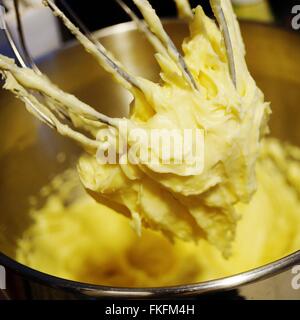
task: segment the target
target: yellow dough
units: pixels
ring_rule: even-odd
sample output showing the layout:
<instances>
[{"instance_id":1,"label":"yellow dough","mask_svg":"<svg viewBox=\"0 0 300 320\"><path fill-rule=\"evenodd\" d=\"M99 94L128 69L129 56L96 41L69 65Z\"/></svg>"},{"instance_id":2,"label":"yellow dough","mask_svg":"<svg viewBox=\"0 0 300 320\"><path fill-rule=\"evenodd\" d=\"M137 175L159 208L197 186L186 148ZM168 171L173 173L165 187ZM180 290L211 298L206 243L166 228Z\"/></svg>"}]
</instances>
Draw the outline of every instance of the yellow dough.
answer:
<instances>
[{"instance_id":1,"label":"yellow dough","mask_svg":"<svg viewBox=\"0 0 300 320\"><path fill-rule=\"evenodd\" d=\"M145 95L136 94L131 107L130 124L149 130L160 128L200 129L204 131L204 168L202 172L194 172L185 164L175 167L161 164L157 167L147 163L135 166L125 165L100 165L94 157L89 155L82 157L78 166L81 179L84 185L97 200L132 218L136 223L162 231L168 236L190 241L204 238L217 247L226 256L230 256L230 247L235 235L236 224L240 216L233 208L236 203L249 201L256 189L255 174L255 165L260 145L260 140L267 130L267 122L270 111L269 106L248 71L244 57L245 52L238 25L228 1L224 1L224 9L232 37L237 78L237 88L235 88L230 75L222 36L214 21L206 17L200 5L194 11L194 17L190 25L191 36L183 42L184 57L187 65L197 83L199 91L190 88L174 62L164 54L155 55L161 67L162 84L154 83L140 79ZM153 18L151 7L142 7L144 15L156 33L162 33L158 21Z\"/></svg>"},{"instance_id":2,"label":"yellow dough","mask_svg":"<svg viewBox=\"0 0 300 320\"><path fill-rule=\"evenodd\" d=\"M155 57L161 69L159 84L133 75L100 44L96 45L87 38L53 4L47 3L84 47L114 79L129 91L133 98L128 119L109 119L72 95L62 91L45 76L31 69L17 67L13 60L0 55L0 72L5 76L5 87L25 102L27 109L44 122L43 113L59 133L79 142L86 152L79 160L78 170L81 181L91 197L84 192L80 196L72 191L75 182L73 173L63 182L55 180L56 192L50 195L43 207L32 209L33 223L19 239L15 259L29 267L64 278L95 284L135 287L163 286L189 283L219 278L254 268L276 260L300 248L300 198L300 149L282 144L276 140L262 140L268 131L269 104L249 73L245 60L245 50L238 23L229 0L219 1L229 30L220 30L215 21L207 17L200 5L191 10L187 0L175 0L180 14L189 22L190 35L182 44L183 57L176 51L150 4L145 0L133 0L144 16L146 23L138 22L157 51ZM156 129L176 129L182 133L186 129L200 130L204 137L204 149L198 150L196 156L203 159L203 169L185 161L175 166L171 154L167 162L155 148L129 137L128 148L137 143L136 157L140 158L146 149L158 162L123 163L119 157L116 164L102 164L97 157L99 150L104 151L111 143L104 138L108 128L111 135L121 133L117 142L118 148L124 144L120 125L126 123L130 132L136 129L143 129L148 137ZM221 31L228 31L231 40L234 69L228 60L229 48ZM211 0L212 8L220 23L220 12L216 6L218 2ZM72 126L67 125L65 119L71 119ZM192 142L189 150L194 149L196 143ZM70 201L75 193L77 200Z\"/></svg>"},{"instance_id":3,"label":"yellow dough","mask_svg":"<svg viewBox=\"0 0 300 320\"><path fill-rule=\"evenodd\" d=\"M126 219L109 208L97 203L84 194L68 207L63 206L64 199L70 195L68 186L75 175L70 174L66 182L61 185L56 182L59 192L49 197L45 206L38 210L33 210L32 215L34 222L19 241L16 259L30 267L60 277L95 284L136 287L145 286L161 286L183 284L214 279L242 272L274 261L300 249L300 212L300 149L290 146L283 146L276 140L270 139L264 143L261 156L257 165L258 190L249 205L238 205L237 210L243 217L238 224L236 239L233 244L233 255L226 260L217 249L202 239L197 245L178 240L172 243L159 232L143 229L141 237L137 235Z\"/></svg>"},{"instance_id":4,"label":"yellow dough","mask_svg":"<svg viewBox=\"0 0 300 320\"><path fill-rule=\"evenodd\" d=\"M177 1L181 14L189 17L190 35L182 44L183 59L179 58L153 9L147 1L133 0L142 13L151 31L150 39L157 50L156 58L161 68L161 83L156 83L128 74L124 79L116 70L112 63L124 68L114 57L103 48L105 54L100 54L97 48L56 8L55 14L59 16L80 42L117 81L132 93L133 97L129 119L113 119L109 129L122 131L117 125L125 122L129 130L128 147L137 146L136 158L140 159L145 150L158 162L142 161L137 164L123 164L118 157L116 164L101 164L96 155L109 144L102 135L109 127L102 122L94 120L98 115L95 110L73 96L62 91L50 82L45 76L37 74L34 70L18 68L11 59L0 56L0 68L6 77L5 88L12 91L21 99L27 98L41 110L46 109L32 94L31 90L38 91L47 97L48 109L47 113L54 123L59 133L75 139L88 151L79 161L78 169L81 180L87 190L97 201L106 205L132 219L138 234L141 234L141 226L161 231L170 238L196 242L204 238L219 249L226 258L230 256L232 243L235 237L237 223L241 215L235 208L236 204L249 202L256 189L255 165L260 149L260 141L267 131L267 124L270 112L269 104L264 101L264 96L249 73L245 60L245 51L238 23L229 0L221 1L232 44L235 72L234 78L230 70L223 36L215 21L207 17L200 5L191 12L186 1ZM198 168L184 160L179 165L172 162L175 156L171 153L168 163L152 145L144 144L142 140L134 141L129 135L135 129L143 129L147 136L157 129L179 130L181 138L185 130L200 130L204 136L204 148L197 150L196 159L203 158L203 168ZM96 139L90 139L62 124L50 114L48 110L54 110L58 115L67 114L75 126L87 132ZM195 149L195 141L191 141L189 150ZM118 146L124 144L122 135L118 140ZM28 109L36 114L25 100ZM107 63L105 55L113 62ZM217 11L213 4L213 10Z\"/></svg>"}]
</instances>

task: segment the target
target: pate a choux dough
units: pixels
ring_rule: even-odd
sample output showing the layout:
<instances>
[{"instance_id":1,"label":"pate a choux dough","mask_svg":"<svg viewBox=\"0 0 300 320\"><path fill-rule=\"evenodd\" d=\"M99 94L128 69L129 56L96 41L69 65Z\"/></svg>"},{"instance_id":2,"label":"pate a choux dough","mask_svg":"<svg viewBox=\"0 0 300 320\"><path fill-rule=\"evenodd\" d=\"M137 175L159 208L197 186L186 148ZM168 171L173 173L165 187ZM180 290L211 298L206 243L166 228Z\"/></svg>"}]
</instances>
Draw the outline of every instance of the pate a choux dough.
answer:
<instances>
[{"instance_id":1,"label":"pate a choux dough","mask_svg":"<svg viewBox=\"0 0 300 320\"><path fill-rule=\"evenodd\" d=\"M83 193L72 205L65 206L64 203L71 193L70 185L76 185L77 181L72 182L75 176L72 171L64 183L56 180L56 189L61 190L50 196L43 208L32 210L33 224L19 241L16 256L18 261L38 270L64 278L89 283L106 285L135 287L144 286L163 286L190 283L214 279L242 272L274 261L300 249L300 235L299 231L300 219L299 209L300 205L300 149L290 146L282 146L277 140L269 139L263 144L262 151L257 167L258 190L249 204L238 205L237 210L244 216L238 223L236 238L233 243L232 256L226 260L217 249L206 241L202 240L197 244L176 240L172 243L159 232L143 229L141 236L137 235L126 219L106 206L99 204Z\"/></svg>"}]
</instances>

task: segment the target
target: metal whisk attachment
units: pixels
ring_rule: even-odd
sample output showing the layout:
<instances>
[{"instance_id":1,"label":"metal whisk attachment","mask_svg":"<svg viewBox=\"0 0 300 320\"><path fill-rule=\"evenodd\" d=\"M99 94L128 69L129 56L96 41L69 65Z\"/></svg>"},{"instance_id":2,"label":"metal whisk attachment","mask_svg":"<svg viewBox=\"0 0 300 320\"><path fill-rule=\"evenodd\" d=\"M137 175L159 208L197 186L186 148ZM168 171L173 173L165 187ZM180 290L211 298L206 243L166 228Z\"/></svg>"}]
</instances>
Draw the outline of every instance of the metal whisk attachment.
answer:
<instances>
[{"instance_id":1,"label":"metal whisk attachment","mask_svg":"<svg viewBox=\"0 0 300 320\"><path fill-rule=\"evenodd\" d=\"M16 16L17 26L22 52L18 48L6 24L4 14L0 17L6 37L21 67L26 68L30 67L33 71L26 77L31 77L32 83L44 82L45 86L33 86L29 89L21 86L18 97L24 101L28 109L42 121L59 132L92 147L96 147L95 141L63 124L58 118L71 121L72 115L79 111L82 119L92 125L97 126L97 121L114 127L118 127L118 119L108 117L85 104L73 96L61 91L46 78L35 64L30 54L26 44L19 6L19 0L13 0ZM66 3L63 3L65 9L72 18L75 24L60 10L52 0L43 0L44 4L57 16L84 47L99 63L106 71L110 73L127 89L133 93L137 90L143 92L143 83L136 77L128 72L116 58L94 37ZM144 33L157 52L169 58L176 64L187 84L192 90L201 91L188 67L184 58L177 49L173 42L164 29L162 24L148 0L132 0L141 13L145 20L140 20L133 10L121 0L115 0L136 24L140 31ZM210 0L212 8L222 33L225 44L231 78L235 87L237 86L237 80L233 49L229 30L223 5L226 0ZM3 63L0 67L4 76L12 75L21 84L24 77L17 68L8 63ZM189 18L193 16L192 10L188 6L187 10Z\"/></svg>"}]
</instances>

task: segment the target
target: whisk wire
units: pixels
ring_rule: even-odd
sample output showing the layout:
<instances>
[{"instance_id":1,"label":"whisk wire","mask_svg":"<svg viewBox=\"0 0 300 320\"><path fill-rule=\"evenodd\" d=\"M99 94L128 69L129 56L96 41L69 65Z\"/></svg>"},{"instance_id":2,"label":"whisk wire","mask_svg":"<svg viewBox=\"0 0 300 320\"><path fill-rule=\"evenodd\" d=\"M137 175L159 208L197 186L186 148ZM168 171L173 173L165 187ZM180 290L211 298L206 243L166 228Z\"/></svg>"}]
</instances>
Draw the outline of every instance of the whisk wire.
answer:
<instances>
[{"instance_id":1,"label":"whisk wire","mask_svg":"<svg viewBox=\"0 0 300 320\"><path fill-rule=\"evenodd\" d=\"M71 121L70 112L81 111L81 117L89 121L99 121L110 126L118 127L118 119L114 119L106 116L92 108L86 105L78 99L72 96L74 104L70 104L68 99L62 99L57 88L48 79L44 77L32 58L27 46L20 13L19 0L13 0L16 17L18 33L23 54L21 54L6 23L4 15L0 13L0 18L3 25L5 35L21 67L26 68L30 66L33 71L32 77L38 77L41 82L48 80L49 89L57 96L54 100L48 92L37 87L25 92L26 93L22 99L31 110L40 119L50 127L60 131L63 125L52 112L54 112L63 118ZM124 86L129 90L135 88L139 90L143 93L142 85L138 79L125 70L121 63L96 39L68 5L64 1L62 5L76 23L75 26L56 5L52 0L43 0L43 3L51 9L53 13L61 19L69 30L73 33L78 40L98 61L107 71L115 75ZM140 30L145 33L147 37L157 51L169 57L174 61L181 71L188 84L194 89L198 91L200 90L184 59L177 49L175 45L164 29L161 22L155 11L147 0L133 0L133 1L142 14L145 20L140 20L130 8L121 0L115 0L122 8L136 23ZM212 8L222 32L225 44L229 67L230 74L235 87L237 86L237 78L235 66L233 48L226 19L222 5L222 1L218 0L210 0ZM9 72L13 79L18 82L17 76L12 69L8 69L2 68L2 75L7 76ZM70 136L78 140L87 138L74 130ZM40 94L44 101L40 102L30 91L35 90ZM70 96L66 92L64 96ZM69 132L65 132L67 136ZM78 27L83 31L81 32Z\"/></svg>"}]
</instances>

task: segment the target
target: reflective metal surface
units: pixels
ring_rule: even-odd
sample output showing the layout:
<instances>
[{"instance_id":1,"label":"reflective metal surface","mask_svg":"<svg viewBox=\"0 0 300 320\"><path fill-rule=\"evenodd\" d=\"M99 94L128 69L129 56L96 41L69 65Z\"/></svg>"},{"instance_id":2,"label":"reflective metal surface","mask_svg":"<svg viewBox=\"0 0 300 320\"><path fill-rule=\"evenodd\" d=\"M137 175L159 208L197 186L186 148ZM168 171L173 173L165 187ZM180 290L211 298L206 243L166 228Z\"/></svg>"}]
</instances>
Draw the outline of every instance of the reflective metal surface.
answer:
<instances>
[{"instance_id":1,"label":"reflective metal surface","mask_svg":"<svg viewBox=\"0 0 300 320\"><path fill-rule=\"evenodd\" d=\"M174 296L200 298L220 297L225 298L300 298L300 290L293 289L291 283L294 276L289 269L296 264L300 264L300 252L267 266L228 278L191 285L166 288L140 289L112 288L82 284L53 277L33 270L17 263L13 260L16 242L18 238L31 222L28 212L29 203L28 198L36 193L55 175L74 163L80 151L76 146L38 122L27 112L21 103L16 100L9 94L1 90L0 95L0 249L0 265L7 267L8 296L16 298L77 298L122 297L136 298ZM300 99L300 66L299 62L300 42L300 35L269 26L243 22L242 29L247 49L247 59L251 72L266 95L266 99L272 101L273 114L271 121L272 135L291 142L300 146L300 132L298 125L300 121L299 103ZM110 116L127 116L130 97L122 88L114 83L106 73L99 68L94 60L77 45L73 44L47 57L38 65L51 79L65 90L73 93L102 112ZM101 30L96 34L104 45L116 55L127 67L131 72L152 79L158 79L159 70L153 56L153 50L142 35L136 31L133 23L126 23ZM166 29L178 46L187 33L186 25L175 21L165 21ZM57 154L63 151L69 155L64 163L57 162Z\"/></svg>"}]
</instances>

